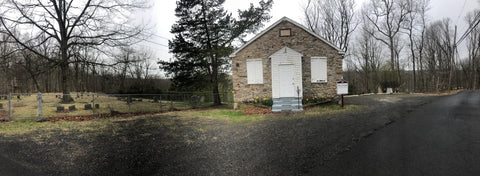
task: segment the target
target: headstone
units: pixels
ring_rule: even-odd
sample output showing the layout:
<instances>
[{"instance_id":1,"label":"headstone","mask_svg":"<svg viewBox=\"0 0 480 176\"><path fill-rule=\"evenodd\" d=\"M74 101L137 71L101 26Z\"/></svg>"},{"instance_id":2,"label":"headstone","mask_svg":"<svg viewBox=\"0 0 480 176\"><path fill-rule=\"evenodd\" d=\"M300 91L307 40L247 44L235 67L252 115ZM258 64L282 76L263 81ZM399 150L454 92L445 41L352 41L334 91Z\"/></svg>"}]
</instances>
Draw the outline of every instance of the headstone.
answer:
<instances>
[{"instance_id":1,"label":"headstone","mask_svg":"<svg viewBox=\"0 0 480 176\"><path fill-rule=\"evenodd\" d=\"M100 105L99 104L95 104L95 109L99 109L100 107Z\"/></svg>"},{"instance_id":2,"label":"headstone","mask_svg":"<svg viewBox=\"0 0 480 176\"><path fill-rule=\"evenodd\" d=\"M84 106L84 110L92 110L92 105L90 104L85 104Z\"/></svg>"},{"instance_id":3,"label":"headstone","mask_svg":"<svg viewBox=\"0 0 480 176\"><path fill-rule=\"evenodd\" d=\"M57 106L57 108L56 112L63 112L65 110L63 106Z\"/></svg>"},{"instance_id":4,"label":"headstone","mask_svg":"<svg viewBox=\"0 0 480 176\"><path fill-rule=\"evenodd\" d=\"M379 85L378 90L379 95L380 94L384 92L383 91L381 87Z\"/></svg>"},{"instance_id":5,"label":"headstone","mask_svg":"<svg viewBox=\"0 0 480 176\"><path fill-rule=\"evenodd\" d=\"M387 88L386 94L387 93L388 94L392 94L393 93L393 89L391 88Z\"/></svg>"},{"instance_id":6,"label":"headstone","mask_svg":"<svg viewBox=\"0 0 480 176\"><path fill-rule=\"evenodd\" d=\"M69 105L69 110L71 111L75 111L76 109L75 105L71 105L70 107Z\"/></svg>"}]
</instances>

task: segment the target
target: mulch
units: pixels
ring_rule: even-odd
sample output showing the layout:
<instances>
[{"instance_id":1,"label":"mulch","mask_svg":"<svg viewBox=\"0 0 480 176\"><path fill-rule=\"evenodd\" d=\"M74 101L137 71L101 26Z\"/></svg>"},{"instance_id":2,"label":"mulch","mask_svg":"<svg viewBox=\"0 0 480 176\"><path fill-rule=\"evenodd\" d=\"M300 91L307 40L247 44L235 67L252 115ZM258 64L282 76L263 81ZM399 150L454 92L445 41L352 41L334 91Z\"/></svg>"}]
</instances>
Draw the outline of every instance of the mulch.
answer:
<instances>
[{"instance_id":1,"label":"mulch","mask_svg":"<svg viewBox=\"0 0 480 176\"><path fill-rule=\"evenodd\" d=\"M272 108L263 108L257 107L253 107L251 108L247 108L244 110L244 114L247 115L264 114L268 114L273 113L271 109Z\"/></svg>"}]
</instances>

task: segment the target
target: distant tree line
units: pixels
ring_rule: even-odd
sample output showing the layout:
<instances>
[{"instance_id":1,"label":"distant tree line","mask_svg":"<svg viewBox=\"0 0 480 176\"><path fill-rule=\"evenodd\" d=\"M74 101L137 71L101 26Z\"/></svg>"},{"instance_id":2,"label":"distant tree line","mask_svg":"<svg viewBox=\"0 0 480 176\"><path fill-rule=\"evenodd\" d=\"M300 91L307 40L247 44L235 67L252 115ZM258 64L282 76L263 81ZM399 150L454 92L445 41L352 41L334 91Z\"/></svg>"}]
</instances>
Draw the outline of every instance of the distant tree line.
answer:
<instances>
[{"instance_id":1,"label":"distant tree line","mask_svg":"<svg viewBox=\"0 0 480 176\"><path fill-rule=\"evenodd\" d=\"M170 86L170 81L154 74L152 62L153 56L147 51L143 51L129 47L120 47L122 48L110 57L112 64L100 59L102 54L88 49L78 50L79 53L72 57L72 62L68 67L66 74L68 79L67 83L71 87L70 91L79 92L127 93L134 94L149 93L149 94L166 92ZM1 38L0 47L0 86L0 94L15 93L58 92L62 92L61 82L62 70L47 60L42 59L37 55L10 41L6 34L0 34Z\"/></svg>"},{"instance_id":2,"label":"distant tree line","mask_svg":"<svg viewBox=\"0 0 480 176\"><path fill-rule=\"evenodd\" d=\"M446 18L439 20L431 21L427 14L430 4L429 0L370 0L364 3L358 12L354 10L355 4L353 0L306 0L304 7L304 24L317 33L346 51L344 79L350 82L349 86L352 93L364 93L377 92L379 88L384 90L389 87L402 91L415 92L432 92L460 88L477 89L480 82L478 75L480 68L479 64L480 56L480 10L470 11L464 20L469 25L467 31L456 31L451 19ZM464 58L459 58L458 47L463 41L467 45L468 55Z\"/></svg>"}]
</instances>

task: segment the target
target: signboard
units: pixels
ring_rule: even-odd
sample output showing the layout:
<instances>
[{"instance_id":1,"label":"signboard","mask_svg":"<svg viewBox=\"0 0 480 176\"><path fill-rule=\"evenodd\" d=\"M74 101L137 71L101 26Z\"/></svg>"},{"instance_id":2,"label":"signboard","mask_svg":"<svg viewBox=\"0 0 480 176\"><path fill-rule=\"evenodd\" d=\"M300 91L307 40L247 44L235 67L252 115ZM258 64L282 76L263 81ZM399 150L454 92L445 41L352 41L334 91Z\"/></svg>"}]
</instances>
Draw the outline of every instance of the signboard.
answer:
<instances>
[{"instance_id":1,"label":"signboard","mask_svg":"<svg viewBox=\"0 0 480 176\"><path fill-rule=\"evenodd\" d=\"M339 81L337 83L337 94L341 95L346 94L348 94L348 82L347 82L343 80Z\"/></svg>"}]
</instances>

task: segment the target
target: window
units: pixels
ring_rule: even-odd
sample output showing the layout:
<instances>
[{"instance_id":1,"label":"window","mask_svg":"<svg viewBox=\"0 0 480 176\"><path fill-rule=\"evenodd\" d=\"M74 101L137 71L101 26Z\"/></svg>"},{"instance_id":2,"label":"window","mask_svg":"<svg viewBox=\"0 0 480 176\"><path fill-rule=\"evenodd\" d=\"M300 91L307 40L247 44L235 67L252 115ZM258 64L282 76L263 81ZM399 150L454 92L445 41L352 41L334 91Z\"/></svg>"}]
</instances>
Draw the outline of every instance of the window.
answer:
<instances>
[{"instance_id":1,"label":"window","mask_svg":"<svg viewBox=\"0 0 480 176\"><path fill-rule=\"evenodd\" d=\"M263 68L262 59L248 59L247 62L247 72L248 84L263 84Z\"/></svg>"},{"instance_id":2,"label":"window","mask_svg":"<svg viewBox=\"0 0 480 176\"><path fill-rule=\"evenodd\" d=\"M312 57L311 60L311 79L312 83L323 83L327 82L327 58L325 57Z\"/></svg>"},{"instance_id":3,"label":"window","mask_svg":"<svg viewBox=\"0 0 480 176\"><path fill-rule=\"evenodd\" d=\"M287 37L291 36L291 29L280 29L280 37Z\"/></svg>"}]
</instances>

